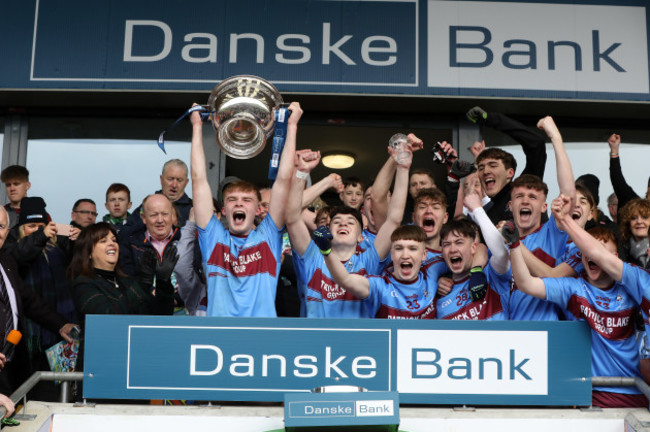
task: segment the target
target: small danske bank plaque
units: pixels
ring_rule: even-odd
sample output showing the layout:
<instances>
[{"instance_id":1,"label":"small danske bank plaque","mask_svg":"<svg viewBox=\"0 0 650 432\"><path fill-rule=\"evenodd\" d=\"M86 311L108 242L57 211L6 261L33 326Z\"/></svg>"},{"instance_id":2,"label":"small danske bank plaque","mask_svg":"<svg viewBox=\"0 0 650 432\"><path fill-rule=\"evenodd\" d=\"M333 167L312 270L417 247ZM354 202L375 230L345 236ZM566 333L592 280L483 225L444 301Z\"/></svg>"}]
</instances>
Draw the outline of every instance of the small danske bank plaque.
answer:
<instances>
[{"instance_id":1,"label":"small danske bank plaque","mask_svg":"<svg viewBox=\"0 0 650 432\"><path fill-rule=\"evenodd\" d=\"M364 426L364 430L397 432L399 423L399 396L397 392L357 392L355 393L289 393L285 395L285 427L288 432L299 431L308 429L313 430L320 427L330 430L334 427L348 428L352 426Z\"/></svg>"}]
</instances>

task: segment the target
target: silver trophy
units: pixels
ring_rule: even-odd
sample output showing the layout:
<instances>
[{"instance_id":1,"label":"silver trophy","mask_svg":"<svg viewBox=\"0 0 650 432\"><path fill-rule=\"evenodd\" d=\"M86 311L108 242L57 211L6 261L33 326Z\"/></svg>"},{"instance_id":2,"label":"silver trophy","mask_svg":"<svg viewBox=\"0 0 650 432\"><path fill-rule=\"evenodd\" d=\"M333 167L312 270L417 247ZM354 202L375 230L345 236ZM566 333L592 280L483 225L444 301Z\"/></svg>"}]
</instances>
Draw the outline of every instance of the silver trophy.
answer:
<instances>
[{"instance_id":1,"label":"silver trophy","mask_svg":"<svg viewBox=\"0 0 650 432\"><path fill-rule=\"evenodd\" d=\"M216 131L216 139L219 146L228 156L238 159L247 159L258 155L264 148L267 140L273 133L275 124L274 117L274 112L283 102L281 95L271 83L259 77L248 75L241 75L228 78L214 88L208 100L208 104L211 109L210 118Z\"/></svg>"}]
</instances>

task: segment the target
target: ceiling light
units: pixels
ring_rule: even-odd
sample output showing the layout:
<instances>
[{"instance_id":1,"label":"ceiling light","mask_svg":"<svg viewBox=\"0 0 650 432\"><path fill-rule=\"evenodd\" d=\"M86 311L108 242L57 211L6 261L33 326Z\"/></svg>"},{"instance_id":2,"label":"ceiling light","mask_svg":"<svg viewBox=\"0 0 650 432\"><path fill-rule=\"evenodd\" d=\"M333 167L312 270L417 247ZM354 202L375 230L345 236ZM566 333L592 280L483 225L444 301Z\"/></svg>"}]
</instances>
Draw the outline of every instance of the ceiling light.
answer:
<instances>
[{"instance_id":1,"label":"ceiling light","mask_svg":"<svg viewBox=\"0 0 650 432\"><path fill-rule=\"evenodd\" d=\"M355 162L355 157L353 154L344 152L334 152L325 154L322 158L323 165L329 168L334 169L345 169L349 168L353 166Z\"/></svg>"}]
</instances>

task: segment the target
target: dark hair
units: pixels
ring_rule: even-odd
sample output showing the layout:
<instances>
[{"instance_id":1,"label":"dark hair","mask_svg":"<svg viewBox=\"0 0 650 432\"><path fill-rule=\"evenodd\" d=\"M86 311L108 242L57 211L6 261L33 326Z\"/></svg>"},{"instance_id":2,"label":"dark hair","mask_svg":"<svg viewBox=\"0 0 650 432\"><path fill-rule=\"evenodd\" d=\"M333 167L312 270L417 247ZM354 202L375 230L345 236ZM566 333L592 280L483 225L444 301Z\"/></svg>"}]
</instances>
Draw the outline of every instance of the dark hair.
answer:
<instances>
[{"instance_id":1,"label":"dark hair","mask_svg":"<svg viewBox=\"0 0 650 432\"><path fill-rule=\"evenodd\" d=\"M109 193L126 192L128 197L128 201L131 201L130 191L128 187L125 185L121 183L112 183L108 188L106 192L106 201L108 201L108 197Z\"/></svg>"},{"instance_id":2,"label":"dark hair","mask_svg":"<svg viewBox=\"0 0 650 432\"><path fill-rule=\"evenodd\" d=\"M355 217L359 223L362 231L363 229L363 222L362 217L360 211L354 208L347 206L337 206L332 208L329 214L330 218L330 222L337 214L351 215Z\"/></svg>"},{"instance_id":3,"label":"dark hair","mask_svg":"<svg viewBox=\"0 0 650 432\"><path fill-rule=\"evenodd\" d=\"M477 157L475 162L477 166L479 164L485 159L492 159L501 160L506 170L512 168L516 173L517 163L513 155L499 148L495 147L490 147L482 151Z\"/></svg>"},{"instance_id":4,"label":"dark hair","mask_svg":"<svg viewBox=\"0 0 650 432\"><path fill-rule=\"evenodd\" d=\"M575 186L576 191L581 193L587 200L589 203L592 210L596 207L596 204L593 196L591 192L586 186L581 183L576 183Z\"/></svg>"},{"instance_id":5,"label":"dark hair","mask_svg":"<svg viewBox=\"0 0 650 432\"><path fill-rule=\"evenodd\" d=\"M472 239L476 239L480 231L478 225L466 218L462 218L458 219L455 219L444 224L441 230L440 237L442 239L446 238L449 234L454 233L461 236L467 237Z\"/></svg>"},{"instance_id":6,"label":"dark hair","mask_svg":"<svg viewBox=\"0 0 650 432\"><path fill-rule=\"evenodd\" d=\"M84 203L88 203L92 204L96 206L96 203L91 199L87 198L83 198L78 200L74 203L72 210L75 211L76 211L80 204Z\"/></svg>"},{"instance_id":7,"label":"dark hair","mask_svg":"<svg viewBox=\"0 0 650 432\"><path fill-rule=\"evenodd\" d=\"M4 169L0 174L0 180L3 184L12 180L16 180L29 181L29 172L24 166L16 165L11 165Z\"/></svg>"},{"instance_id":8,"label":"dark hair","mask_svg":"<svg viewBox=\"0 0 650 432\"><path fill-rule=\"evenodd\" d=\"M429 199L435 202L439 202L446 210L447 204L447 199L446 194L439 189L435 188L427 188L419 190L417 194L414 201L414 210L421 200Z\"/></svg>"},{"instance_id":9,"label":"dark hair","mask_svg":"<svg viewBox=\"0 0 650 432\"><path fill-rule=\"evenodd\" d=\"M428 169L421 168L412 169L409 175L409 180L414 175L425 175L429 177L435 185L435 176L434 172Z\"/></svg>"},{"instance_id":10,"label":"dark hair","mask_svg":"<svg viewBox=\"0 0 650 432\"><path fill-rule=\"evenodd\" d=\"M361 191L365 191L365 187L364 184L359 178L355 177L348 177L344 179L343 178L343 183L344 189L349 186L354 186L352 187L359 186L363 190Z\"/></svg>"},{"instance_id":11,"label":"dark hair","mask_svg":"<svg viewBox=\"0 0 650 432\"><path fill-rule=\"evenodd\" d=\"M426 235L424 231L421 227L414 225L401 225L395 229L391 235L391 243L400 240L411 240L422 243L426 243Z\"/></svg>"},{"instance_id":12,"label":"dark hair","mask_svg":"<svg viewBox=\"0 0 650 432\"><path fill-rule=\"evenodd\" d=\"M512 182L512 190L518 187L523 187L543 192L545 197L548 195L548 186L538 176L530 174L523 174Z\"/></svg>"},{"instance_id":13,"label":"dark hair","mask_svg":"<svg viewBox=\"0 0 650 432\"><path fill-rule=\"evenodd\" d=\"M99 222L83 229L75 243L73 255L68 269L68 273L71 279L81 276L94 277L95 273L93 265L90 257L95 246L101 239L112 233L117 239L117 233L113 225L106 222Z\"/></svg>"}]
</instances>

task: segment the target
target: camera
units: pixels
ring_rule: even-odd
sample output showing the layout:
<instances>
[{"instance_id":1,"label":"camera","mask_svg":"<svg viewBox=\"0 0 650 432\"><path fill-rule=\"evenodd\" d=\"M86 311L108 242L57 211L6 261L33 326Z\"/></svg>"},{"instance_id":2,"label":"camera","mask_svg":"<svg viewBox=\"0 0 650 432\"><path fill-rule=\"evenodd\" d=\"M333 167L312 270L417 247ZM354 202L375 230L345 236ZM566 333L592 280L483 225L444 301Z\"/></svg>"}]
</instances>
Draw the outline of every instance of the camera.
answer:
<instances>
[{"instance_id":1,"label":"camera","mask_svg":"<svg viewBox=\"0 0 650 432\"><path fill-rule=\"evenodd\" d=\"M446 164L450 163L450 162L447 156L443 150L440 142L437 142L433 147L432 151L433 155L433 160L442 164Z\"/></svg>"}]
</instances>

